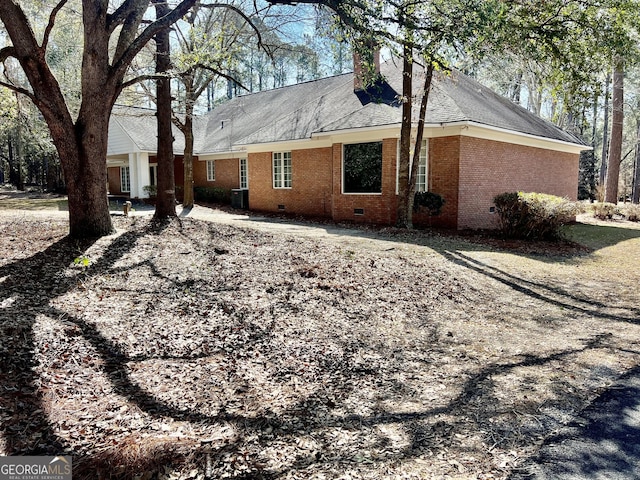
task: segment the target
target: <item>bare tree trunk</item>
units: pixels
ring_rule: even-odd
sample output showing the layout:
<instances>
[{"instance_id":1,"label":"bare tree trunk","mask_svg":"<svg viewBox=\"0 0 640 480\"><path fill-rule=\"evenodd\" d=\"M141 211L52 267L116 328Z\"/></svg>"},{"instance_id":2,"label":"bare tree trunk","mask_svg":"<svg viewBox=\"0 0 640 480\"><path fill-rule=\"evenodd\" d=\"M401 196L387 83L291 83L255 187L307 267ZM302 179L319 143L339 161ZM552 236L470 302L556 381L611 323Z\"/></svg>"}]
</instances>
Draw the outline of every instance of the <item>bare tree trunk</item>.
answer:
<instances>
[{"instance_id":1,"label":"bare tree trunk","mask_svg":"<svg viewBox=\"0 0 640 480\"><path fill-rule=\"evenodd\" d=\"M640 203L640 122L638 122L638 128L636 144L636 153L634 165L633 185L632 194L632 203L636 204Z\"/></svg>"},{"instance_id":2,"label":"bare tree trunk","mask_svg":"<svg viewBox=\"0 0 640 480\"><path fill-rule=\"evenodd\" d=\"M22 171L22 165L20 159L19 154L14 147L15 144L10 137L8 144L8 153L9 175L9 182L16 187L16 189L23 191L24 189L24 185Z\"/></svg>"},{"instance_id":3,"label":"bare tree trunk","mask_svg":"<svg viewBox=\"0 0 640 480\"><path fill-rule=\"evenodd\" d=\"M515 103L520 104L521 98L522 86L523 72L520 68L517 73L513 83L509 91L510 99Z\"/></svg>"},{"instance_id":4,"label":"bare tree trunk","mask_svg":"<svg viewBox=\"0 0 640 480\"><path fill-rule=\"evenodd\" d=\"M184 171L184 179L183 208L192 208L194 204L193 159L194 141L193 127L194 91L193 76L184 78L185 92L185 117L184 122L180 127L185 139L184 158L183 157Z\"/></svg>"},{"instance_id":5,"label":"bare tree trunk","mask_svg":"<svg viewBox=\"0 0 640 480\"><path fill-rule=\"evenodd\" d=\"M412 58L413 54L413 47L408 42L404 44L403 60L402 113L402 119L400 139L398 183L399 186L396 225L400 228L412 228L412 221L411 217L408 213L410 190L409 180L410 158L411 135L412 123L412 93L413 62Z\"/></svg>"},{"instance_id":6,"label":"bare tree trunk","mask_svg":"<svg viewBox=\"0 0 640 480\"><path fill-rule=\"evenodd\" d=\"M192 113L187 112L187 117L185 118L184 133L185 138L184 161L184 187L183 208L192 208L194 205L194 192L193 169L193 152L194 142Z\"/></svg>"},{"instance_id":7,"label":"bare tree trunk","mask_svg":"<svg viewBox=\"0 0 640 480\"><path fill-rule=\"evenodd\" d=\"M605 84L605 94L604 115L603 136L603 140L601 160L601 166L599 176L599 185L604 185L605 183L608 161L607 157L609 138L608 139L609 131L609 110L610 106L609 103L610 99L609 92L609 87L611 80L611 75L608 71Z\"/></svg>"},{"instance_id":8,"label":"bare tree trunk","mask_svg":"<svg viewBox=\"0 0 640 480\"><path fill-rule=\"evenodd\" d=\"M173 144L174 139L172 133L171 89L169 76L164 76L156 80L157 96L157 130L158 134L157 151L158 176L155 218L165 218L176 215L176 208ZM156 73L164 74L170 70L171 66L170 57L169 34L168 30L164 30L157 33L155 38L156 46ZM165 0L153 0L157 19L164 17L170 10Z\"/></svg>"},{"instance_id":9,"label":"bare tree trunk","mask_svg":"<svg viewBox=\"0 0 640 480\"><path fill-rule=\"evenodd\" d=\"M413 207L415 198L416 184L423 138L426 112L432 82L434 67L433 62L429 61L426 72L425 80L423 88L416 135L416 140L409 181L409 195L407 205L407 215L410 220L409 224L412 224Z\"/></svg>"},{"instance_id":10,"label":"bare tree trunk","mask_svg":"<svg viewBox=\"0 0 640 480\"><path fill-rule=\"evenodd\" d=\"M624 64L621 57L617 56L614 59L613 90L612 97L612 122L611 137L606 179L605 202L617 203L618 199L618 189L620 165L622 156L623 122Z\"/></svg>"}]
</instances>

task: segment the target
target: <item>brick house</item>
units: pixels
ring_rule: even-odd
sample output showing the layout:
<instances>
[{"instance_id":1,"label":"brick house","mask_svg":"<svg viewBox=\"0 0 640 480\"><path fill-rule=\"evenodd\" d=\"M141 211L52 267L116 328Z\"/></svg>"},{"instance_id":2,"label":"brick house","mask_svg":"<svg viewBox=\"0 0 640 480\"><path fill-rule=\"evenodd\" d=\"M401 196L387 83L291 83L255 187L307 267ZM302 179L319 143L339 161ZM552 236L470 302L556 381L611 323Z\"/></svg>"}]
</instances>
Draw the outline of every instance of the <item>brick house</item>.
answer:
<instances>
[{"instance_id":1,"label":"brick house","mask_svg":"<svg viewBox=\"0 0 640 480\"><path fill-rule=\"evenodd\" d=\"M392 59L380 65L382 80L363 91L356 74L347 74L237 97L196 118L194 176L194 185L248 190L248 208L255 211L284 212L359 222L394 224L396 219L398 150L401 116L401 66ZM492 200L497 193L520 190L547 193L575 199L577 194L579 153L587 148L580 140L507 100L463 74L455 72L449 75L437 74L433 82L426 121L417 190L428 190L442 195L446 203L441 215L432 219L416 216L414 222L461 229L493 227ZM145 198L144 185L154 185L155 123L154 112L116 108L111 119L108 164L110 192ZM175 131L176 185L182 183L182 134ZM414 85L421 88L421 74L415 74Z\"/></svg>"}]
</instances>

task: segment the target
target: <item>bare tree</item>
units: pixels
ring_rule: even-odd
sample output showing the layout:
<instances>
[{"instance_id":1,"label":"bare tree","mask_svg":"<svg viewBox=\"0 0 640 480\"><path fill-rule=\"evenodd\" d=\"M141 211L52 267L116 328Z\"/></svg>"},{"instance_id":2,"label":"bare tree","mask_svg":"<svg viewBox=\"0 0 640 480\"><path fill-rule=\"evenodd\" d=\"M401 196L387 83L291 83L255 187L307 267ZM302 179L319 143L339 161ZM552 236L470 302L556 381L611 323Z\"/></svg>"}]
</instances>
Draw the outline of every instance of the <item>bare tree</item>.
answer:
<instances>
[{"instance_id":1,"label":"bare tree","mask_svg":"<svg viewBox=\"0 0 640 480\"><path fill-rule=\"evenodd\" d=\"M640 203L640 118L637 121L637 129L636 148L634 164L633 176L632 203L636 204Z\"/></svg>"},{"instance_id":2,"label":"bare tree","mask_svg":"<svg viewBox=\"0 0 640 480\"><path fill-rule=\"evenodd\" d=\"M171 67L169 29L164 29L157 32L155 37L156 49L156 90L157 146L157 154L158 176L155 218L164 218L176 215L176 208L173 143L174 139L172 132L171 81L169 74ZM156 19L160 19L166 16L170 11L169 7L165 0L152 0L156 14Z\"/></svg>"},{"instance_id":3,"label":"bare tree","mask_svg":"<svg viewBox=\"0 0 640 480\"><path fill-rule=\"evenodd\" d=\"M620 166L622 158L623 125L624 115L624 62L621 56L614 56L613 88L612 93L612 120L611 135L606 175L605 202L618 203L618 189Z\"/></svg>"},{"instance_id":4,"label":"bare tree","mask_svg":"<svg viewBox=\"0 0 640 480\"><path fill-rule=\"evenodd\" d=\"M239 80L225 72L231 70L238 50L237 42L248 26L252 35L257 37L258 47L262 46L260 33L249 17L234 5L213 4L204 9L196 9L186 18L189 29L184 33L180 27L176 29L180 46L178 57L178 68L175 74L183 88L184 115L174 115L173 122L185 137L184 161L184 187L183 206L188 209L194 205L193 176L193 164L194 142L193 121L196 102L216 78L224 78L246 90ZM223 10L221 16L219 10Z\"/></svg>"}]
</instances>

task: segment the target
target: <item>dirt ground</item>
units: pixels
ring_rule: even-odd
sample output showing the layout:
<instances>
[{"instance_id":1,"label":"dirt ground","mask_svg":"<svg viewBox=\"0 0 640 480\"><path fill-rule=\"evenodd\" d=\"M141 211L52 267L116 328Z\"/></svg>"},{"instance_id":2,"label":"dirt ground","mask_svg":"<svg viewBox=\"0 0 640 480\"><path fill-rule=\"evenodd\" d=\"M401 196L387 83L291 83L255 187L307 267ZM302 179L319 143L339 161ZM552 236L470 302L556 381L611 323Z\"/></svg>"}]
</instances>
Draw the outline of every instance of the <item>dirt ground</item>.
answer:
<instances>
[{"instance_id":1,"label":"dirt ground","mask_svg":"<svg viewBox=\"0 0 640 480\"><path fill-rule=\"evenodd\" d=\"M199 207L171 221L159 224L140 212L131 217L114 216L117 234L82 244L66 238L65 214L0 209L0 416L2 424L0 454L71 454L74 462L74 478L391 479L507 479L543 443L624 373L640 364L640 273L640 230L632 224L587 222L572 227L568 234L577 243L525 244L441 232L354 228L231 214Z\"/></svg>"}]
</instances>

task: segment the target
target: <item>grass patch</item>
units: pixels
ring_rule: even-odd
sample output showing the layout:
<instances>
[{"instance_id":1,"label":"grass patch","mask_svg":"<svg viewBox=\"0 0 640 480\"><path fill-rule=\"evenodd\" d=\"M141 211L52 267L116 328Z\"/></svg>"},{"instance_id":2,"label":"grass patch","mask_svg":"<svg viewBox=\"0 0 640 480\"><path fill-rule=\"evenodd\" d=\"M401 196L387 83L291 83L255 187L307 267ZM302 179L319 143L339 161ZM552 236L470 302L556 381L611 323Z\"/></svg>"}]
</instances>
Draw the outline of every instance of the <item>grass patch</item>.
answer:
<instances>
[{"instance_id":1,"label":"grass patch","mask_svg":"<svg viewBox=\"0 0 640 480\"><path fill-rule=\"evenodd\" d=\"M631 228L627 225L619 225L578 223L567 227L563 231L565 237L570 240L596 250L616 245L622 242L626 242L630 240L635 240L640 238L640 229ZM635 252L639 254L634 258L640 258L640 252Z\"/></svg>"},{"instance_id":2,"label":"grass patch","mask_svg":"<svg viewBox=\"0 0 640 480\"><path fill-rule=\"evenodd\" d=\"M51 198L7 198L0 195L0 210L15 210L38 211L51 210L68 211L68 201L59 197Z\"/></svg>"}]
</instances>

